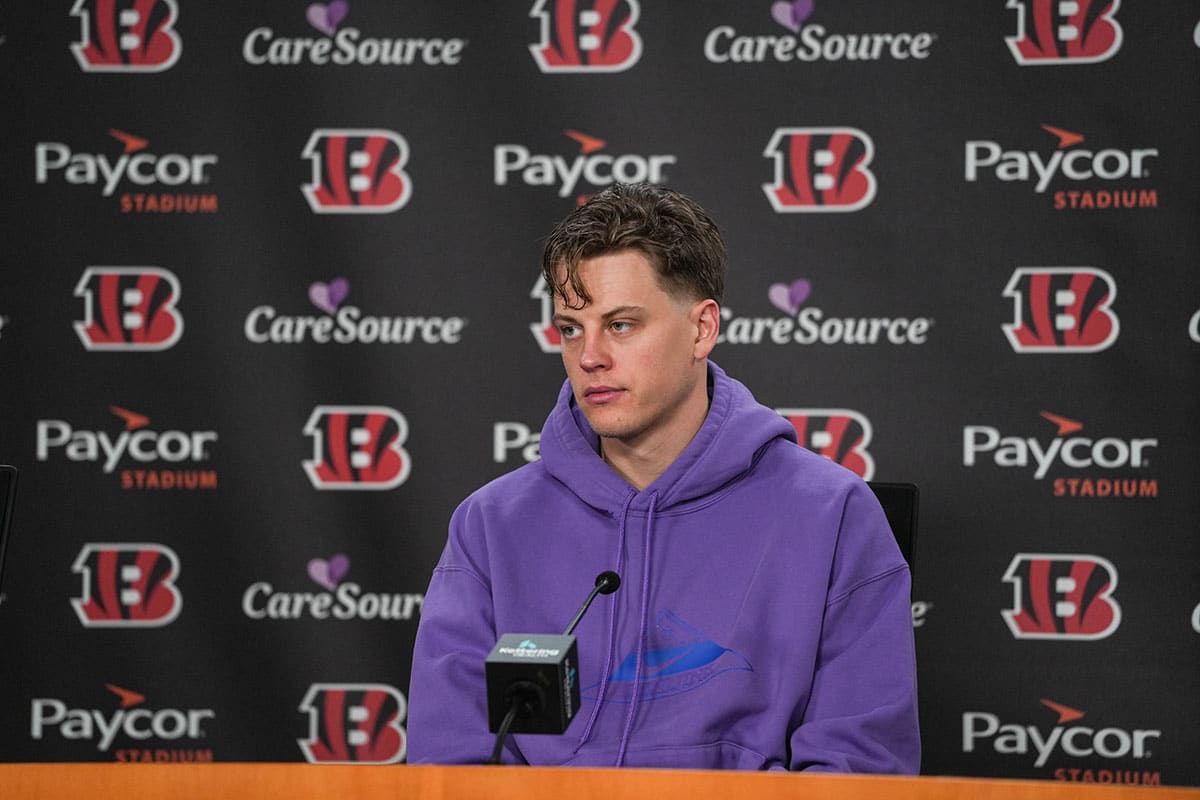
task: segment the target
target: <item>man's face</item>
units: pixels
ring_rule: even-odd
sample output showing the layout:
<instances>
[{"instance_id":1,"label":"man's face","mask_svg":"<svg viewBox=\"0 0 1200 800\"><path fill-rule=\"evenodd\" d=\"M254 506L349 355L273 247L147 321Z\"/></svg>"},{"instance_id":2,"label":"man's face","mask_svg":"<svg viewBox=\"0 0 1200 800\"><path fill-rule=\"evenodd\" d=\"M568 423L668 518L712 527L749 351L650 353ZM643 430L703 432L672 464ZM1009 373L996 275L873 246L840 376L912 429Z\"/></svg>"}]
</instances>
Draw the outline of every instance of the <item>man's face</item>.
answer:
<instances>
[{"instance_id":1,"label":"man's face","mask_svg":"<svg viewBox=\"0 0 1200 800\"><path fill-rule=\"evenodd\" d=\"M581 261L578 272L592 300L585 308L570 308L579 301L567 285L567 302L554 295L555 322L561 334L561 353L576 401L596 434L617 439L631 446L684 446L696 432L707 410L706 359L716 335L706 336L706 318L716 318L716 303L710 300L695 302L674 298L661 287L654 266L641 251L624 250Z\"/></svg>"}]
</instances>

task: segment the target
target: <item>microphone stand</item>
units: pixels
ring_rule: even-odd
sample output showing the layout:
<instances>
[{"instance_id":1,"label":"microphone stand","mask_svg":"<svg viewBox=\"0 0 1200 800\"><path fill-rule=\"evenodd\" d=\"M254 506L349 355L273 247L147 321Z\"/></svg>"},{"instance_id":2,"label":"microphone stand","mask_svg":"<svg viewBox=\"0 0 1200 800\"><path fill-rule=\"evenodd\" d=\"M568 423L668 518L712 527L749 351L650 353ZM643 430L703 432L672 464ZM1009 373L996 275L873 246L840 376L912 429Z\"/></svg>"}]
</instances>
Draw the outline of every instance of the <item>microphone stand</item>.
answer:
<instances>
[{"instance_id":1,"label":"microphone stand","mask_svg":"<svg viewBox=\"0 0 1200 800\"><path fill-rule=\"evenodd\" d=\"M511 727L519 715L524 716L531 716L539 711L544 698L540 689L534 684L527 681L518 681L510 686L506 693L510 698L509 707L506 714L498 728L491 756L484 764L489 765L499 765L504 742ZM564 632L563 636L570 636L598 594L612 594L619 586L621 581L619 575L612 571L605 571L597 576L594 587Z\"/></svg>"}]
</instances>

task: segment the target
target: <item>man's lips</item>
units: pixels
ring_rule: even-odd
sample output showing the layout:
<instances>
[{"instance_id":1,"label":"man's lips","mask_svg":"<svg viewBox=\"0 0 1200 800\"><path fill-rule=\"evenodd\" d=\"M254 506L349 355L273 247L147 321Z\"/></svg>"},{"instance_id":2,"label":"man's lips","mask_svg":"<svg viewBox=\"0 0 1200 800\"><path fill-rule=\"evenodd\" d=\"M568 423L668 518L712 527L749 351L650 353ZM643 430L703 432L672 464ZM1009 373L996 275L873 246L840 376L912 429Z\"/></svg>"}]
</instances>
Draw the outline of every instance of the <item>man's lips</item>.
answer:
<instances>
[{"instance_id":1,"label":"man's lips","mask_svg":"<svg viewBox=\"0 0 1200 800\"><path fill-rule=\"evenodd\" d=\"M604 404L610 402L618 397L624 391L616 387L608 386L592 386L584 390L584 398L587 402L595 404Z\"/></svg>"}]
</instances>

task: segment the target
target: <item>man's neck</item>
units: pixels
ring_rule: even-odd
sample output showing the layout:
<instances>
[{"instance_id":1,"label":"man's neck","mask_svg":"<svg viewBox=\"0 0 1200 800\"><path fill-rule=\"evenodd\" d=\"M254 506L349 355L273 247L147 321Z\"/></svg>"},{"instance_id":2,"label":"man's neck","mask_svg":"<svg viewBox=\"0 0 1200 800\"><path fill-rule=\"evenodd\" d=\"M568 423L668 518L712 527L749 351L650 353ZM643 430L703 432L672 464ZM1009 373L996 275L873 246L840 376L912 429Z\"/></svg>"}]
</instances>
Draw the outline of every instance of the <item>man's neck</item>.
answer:
<instances>
[{"instance_id":1,"label":"man's neck","mask_svg":"<svg viewBox=\"0 0 1200 800\"><path fill-rule=\"evenodd\" d=\"M661 431L651 439L636 438L632 440L625 440L612 437L602 437L600 441L600 456L620 476L639 491L643 490L663 474L690 443L705 421L709 406L708 388L704 385L702 391L688 400L687 406L691 407L679 416L678 424L667 431Z\"/></svg>"}]
</instances>

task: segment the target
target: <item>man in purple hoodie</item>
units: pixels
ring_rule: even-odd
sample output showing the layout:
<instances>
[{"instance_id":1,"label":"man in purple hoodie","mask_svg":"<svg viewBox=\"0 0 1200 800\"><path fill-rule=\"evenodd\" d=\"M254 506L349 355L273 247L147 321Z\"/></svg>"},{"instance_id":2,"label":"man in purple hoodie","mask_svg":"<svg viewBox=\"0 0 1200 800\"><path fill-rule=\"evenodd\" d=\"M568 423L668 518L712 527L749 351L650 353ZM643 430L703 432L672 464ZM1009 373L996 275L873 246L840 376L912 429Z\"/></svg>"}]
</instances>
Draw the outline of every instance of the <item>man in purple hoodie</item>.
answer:
<instances>
[{"instance_id":1,"label":"man in purple hoodie","mask_svg":"<svg viewBox=\"0 0 1200 800\"><path fill-rule=\"evenodd\" d=\"M619 591L597 603L577 628L581 708L564 735L510 735L502 755L504 763L917 773L920 759L909 571L870 488L849 471L797 445L793 427L708 359L719 333L726 252L715 224L694 201L661 186L617 185L601 193L560 222L546 242L542 271L552 293L567 379L541 433L541 459L498 478L469 496L453 514L447 544L427 591L413 656L408 753L411 763L482 763L491 751L483 664L501 632L559 630L599 571L614 570L624 579Z\"/></svg>"}]
</instances>

